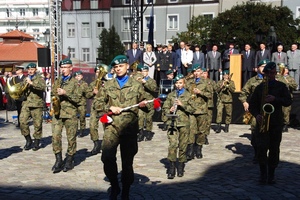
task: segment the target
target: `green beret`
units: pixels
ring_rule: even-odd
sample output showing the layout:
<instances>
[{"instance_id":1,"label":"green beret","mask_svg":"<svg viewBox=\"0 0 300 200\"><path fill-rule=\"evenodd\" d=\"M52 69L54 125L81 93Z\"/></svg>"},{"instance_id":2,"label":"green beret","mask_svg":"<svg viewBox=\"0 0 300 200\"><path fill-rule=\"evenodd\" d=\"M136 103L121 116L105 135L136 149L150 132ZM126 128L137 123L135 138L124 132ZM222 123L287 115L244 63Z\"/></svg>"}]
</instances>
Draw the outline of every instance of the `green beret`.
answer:
<instances>
[{"instance_id":1,"label":"green beret","mask_svg":"<svg viewBox=\"0 0 300 200\"><path fill-rule=\"evenodd\" d=\"M66 58L66 59L60 61L59 66L67 64L72 64L72 61L70 59Z\"/></svg>"},{"instance_id":2,"label":"green beret","mask_svg":"<svg viewBox=\"0 0 300 200\"><path fill-rule=\"evenodd\" d=\"M137 70L138 71L142 71L143 65L139 64L138 63Z\"/></svg>"},{"instance_id":3,"label":"green beret","mask_svg":"<svg viewBox=\"0 0 300 200\"><path fill-rule=\"evenodd\" d=\"M263 59L265 60L261 60L257 65L257 66L261 66L261 65L269 63L271 61L268 59Z\"/></svg>"},{"instance_id":4,"label":"green beret","mask_svg":"<svg viewBox=\"0 0 300 200\"><path fill-rule=\"evenodd\" d=\"M119 55L117 56L112 60L110 65L113 66L124 63L125 63L129 62L127 61L127 57L124 55Z\"/></svg>"},{"instance_id":5,"label":"green beret","mask_svg":"<svg viewBox=\"0 0 300 200\"><path fill-rule=\"evenodd\" d=\"M26 68L26 69L31 68L36 68L36 64L35 63L31 63L27 65Z\"/></svg>"},{"instance_id":6,"label":"green beret","mask_svg":"<svg viewBox=\"0 0 300 200\"><path fill-rule=\"evenodd\" d=\"M276 68L276 63L274 62L270 62L268 63L267 63L263 70L263 72L271 71L272 69Z\"/></svg>"},{"instance_id":7,"label":"green beret","mask_svg":"<svg viewBox=\"0 0 300 200\"><path fill-rule=\"evenodd\" d=\"M141 69L142 71L145 70L149 70L149 67L147 66L143 66Z\"/></svg>"},{"instance_id":8,"label":"green beret","mask_svg":"<svg viewBox=\"0 0 300 200\"><path fill-rule=\"evenodd\" d=\"M187 72L191 72L193 70L191 69L187 69Z\"/></svg>"},{"instance_id":9,"label":"green beret","mask_svg":"<svg viewBox=\"0 0 300 200\"><path fill-rule=\"evenodd\" d=\"M74 74L74 76L76 76L84 73L81 72L83 71L76 71Z\"/></svg>"},{"instance_id":10,"label":"green beret","mask_svg":"<svg viewBox=\"0 0 300 200\"><path fill-rule=\"evenodd\" d=\"M200 64L196 64L192 66L192 71L197 71L195 70L201 69L201 65Z\"/></svg>"},{"instance_id":11,"label":"green beret","mask_svg":"<svg viewBox=\"0 0 300 200\"><path fill-rule=\"evenodd\" d=\"M203 73L204 72L207 72L207 68L202 68Z\"/></svg>"},{"instance_id":12,"label":"green beret","mask_svg":"<svg viewBox=\"0 0 300 200\"><path fill-rule=\"evenodd\" d=\"M170 70L166 72L167 75L175 72L172 71L174 70Z\"/></svg>"},{"instance_id":13,"label":"green beret","mask_svg":"<svg viewBox=\"0 0 300 200\"><path fill-rule=\"evenodd\" d=\"M185 79L184 78L183 74L178 74L174 79L174 83L179 80L181 79Z\"/></svg>"},{"instance_id":14,"label":"green beret","mask_svg":"<svg viewBox=\"0 0 300 200\"><path fill-rule=\"evenodd\" d=\"M225 70L221 73L223 73L223 75L229 74L229 70Z\"/></svg>"}]
</instances>

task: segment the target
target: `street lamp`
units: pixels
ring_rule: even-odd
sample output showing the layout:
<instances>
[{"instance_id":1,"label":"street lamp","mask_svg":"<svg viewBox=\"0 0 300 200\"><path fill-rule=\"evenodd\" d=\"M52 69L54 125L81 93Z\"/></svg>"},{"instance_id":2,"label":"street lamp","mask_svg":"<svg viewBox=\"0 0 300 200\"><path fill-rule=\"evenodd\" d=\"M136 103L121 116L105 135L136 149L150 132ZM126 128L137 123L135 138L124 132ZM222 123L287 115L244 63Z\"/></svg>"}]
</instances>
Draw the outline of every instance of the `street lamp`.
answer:
<instances>
[{"instance_id":1,"label":"street lamp","mask_svg":"<svg viewBox=\"0 0 300 200\"><path fill-rule=\"evenodd\" d=\"M45 40L46 44L47 42L47 46L49 49L50 35L50 29L46 29L45 33L44 31L43 33Z\"/></svg>"}]
</instances>

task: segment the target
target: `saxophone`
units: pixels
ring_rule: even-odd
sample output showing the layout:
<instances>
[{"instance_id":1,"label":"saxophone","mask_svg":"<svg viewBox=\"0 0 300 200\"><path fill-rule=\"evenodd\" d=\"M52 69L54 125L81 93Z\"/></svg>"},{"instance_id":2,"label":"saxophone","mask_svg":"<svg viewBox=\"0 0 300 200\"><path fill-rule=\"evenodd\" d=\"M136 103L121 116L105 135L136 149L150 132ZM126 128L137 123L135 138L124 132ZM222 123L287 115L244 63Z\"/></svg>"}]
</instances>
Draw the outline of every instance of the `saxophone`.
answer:
<instances>
[{"instance_id":1,"label":"saxophone","mask_svg":"<svg viewBox=\"0 0 300 200\"><path fill-rule=\"evenodd\" d=\"M57 83L54 89L55 93L55 94L56 95L51 98L53 109L55 115L59 115L61 107L60 100L57 89L60 88L62 85L59 80L61 80L61 77L59 77L58 81L58 85Z\"/></svg>"},{"instance_id":2,"label":"saxophone","mask_svg":"<svg viewBox=\"0 0 300 200\"><path fill-rule=\"evenodd\" d=\"M260 133L267 133L269 130L270 115L275 111L274 107L272 104L268 103L265 102L265 99L268 94L268 77L264 77L263 82L264 85L262 93L261 108L260 113L262 117L262 121L259 128Z\"/></svg>"}]
</instances>

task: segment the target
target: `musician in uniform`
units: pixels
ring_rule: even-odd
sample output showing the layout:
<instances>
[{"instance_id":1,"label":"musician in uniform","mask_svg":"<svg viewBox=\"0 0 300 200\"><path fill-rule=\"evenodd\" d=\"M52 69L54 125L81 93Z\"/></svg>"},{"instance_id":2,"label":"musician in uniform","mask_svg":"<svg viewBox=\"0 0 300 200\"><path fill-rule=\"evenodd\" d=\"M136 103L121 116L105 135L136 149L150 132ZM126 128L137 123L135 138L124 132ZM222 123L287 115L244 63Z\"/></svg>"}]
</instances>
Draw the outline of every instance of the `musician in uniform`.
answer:
<instances>
[{"instance_id":1,"label":"musician in uniform","mask_svg":"<svg viewBox=\"0 0 300 200\"><path fill-rule=\"evenodd\" d=\"M255 135L257 143L258 153L258 160L260 167L260 177L259 182L264 185L267 181L270 185L276 183L274 177L275 170L278 165L279 161L280 144L282 137L282 131L283 119L282 106L290 106L292 102L291 96L285 84L275 79L276 71L276 62L269 62L264 68L263 72L268 79L268 82L264 81L259 85L255 89L251 98L249 102L249 110L256 120L257 121ZM271 104L273 108L273 112L271 112L269 120L267 115L263 108L266 103Z\"/></svg>"},{"instance_id":2,"label":"musician in uniform","mask_svg":"<svg viewBox=\"0 0 300 200\"><path fill-rule=\"evenodd\" d=\"M118 181L118 170L116 160L117 147L120 143L121 158L122 162L122 173L121 178L122 186L122 199L128 199L130 187L134 180L134 174L132 165L134 157L138 150L137 140L138 126L138 109L137 107L124 111L120 109L139 103L139 107L146 107L145 97L145 93L141 84L136 81L126 73L129 67L127 61L127 57L123 55L118 55L112 60L111 65L115 70L117 77L109 81L107 81L100 95L97 95L94 105L96 110L101 113L105 113L112 112L111 118L112 116L113 122L105 124L104 134L102 144L102 154L101 159L104 166L104 172L111 184L110 199L117 199L118 194L120 193L120 189Z\"/></svg>"},{"instance_id":3,"label":"musician in uniform","mask_svg":"<svg viewBox=\"0 0 300 200\"><path fill-rule=\"evenodd\" d=\"M82 93L80 102L77 104L77 108L79 117L79 127L80 125L79 137L84 137L84 131L86 127L86 118L85 120L86 114L86 99L87 99L86 95L88 91L89 88L87 83L83 80L83 75L82 71L76 71L74 74L75 79L78 81L78 85L81 89Z\"/></svg>"},{"instance_id":4,"label":"musician in uniform","mask_svg":"<svg viewBox=\"0 0 300 200\"><path fill-rule=\"evenodd\" d=\"M246 83L242 89L239 99L242 103L245 111L246 113L244 116L244 117L248 122L247 123L251 125L251 146L252 144L254 150L254 154L253 163L257 163L257 147L254 135L254 133L256 125L256 119L255 121L249 112L249 101L256 87L262 82L264 75L264 74L263 70L267 63L271 62L270 61L269 59L264 59L260 61L257 66L257 75L249 79Z\"/></svg>"},{"instance_id":5,"label":"musician in uniform","mask_svg":"<svg viewBox=\"0 0 300 200\"><path fill-rule=\"evenodd\" d=\"M35 138L33 145L33 150L36 151L39 149L39 144L42 137L43 108L44 104L43 97L43 93L45 90L45 82L42 76L36 73L37 69L35 63L29 63L26 68L28 71L28 76L24 80L23 84L28 84L28 85L24 92L24 97L21 110L20 117L20 124L21 134L25 136L26 141L26 145L24 147L25 150L29 150L32 144L32 140L30 134L29 124L30 116L33 119L34 131L33 137Z\"/></svg>"},{"instance_id":6,"label":"musician in uniform","mask_svg":"<svg viewBox=\"0 0 300 200\"><path fill-rule=\"evenodd\" d=\"M167 129L167 123L166 123L168 119L165 115L164 111L162 109L162 113L161 118L164 123L163 129L161 130L166 131ZM172 70L170 70L166 72L167 78L167 80L172 80L173 82L174 76L174 71ZM161 92L160 90L159 92ZM159 94L160 96L160 93Z\"/></svg>"},{"instance_id":7,"label":"musician in uniform","mask_svg":"<svg viewBox=\"0 0 300 200\"><path fill-rule=\"evenodd\" d=\"M216 133L220 133L221 131L221 125L223 112L224 106L225 108L226 117L225 120L225 128L224 132L227 133L229 130L229 124L231 123L232 111L232 104L233 100L232 98L232 94L235 90L235 86L234 81L230 80L231 78L229 74L229 70L224 70L223 73L223 80L218 81L216 88L216 92L218 93L217 108L217 119L216 117L217 128Z\"/></svg>"},{"instance_id":8,"label":"musician in uniform","mask_svg":"<svg viewBox=\"0 0 300 200\"><path fill-rule=\"evenodd\" d=\"M163 106L164 113L169 114L175 114L179 117L174 118L169 117L167 124L169 125L168 132L169 145L168 150L168 155L167 159L168 159L170 163L168 171L168 179L173 179L175 176L175 172L177 157L177 147L179 151L178 156L178 162L177 173L178 177L182 177L184 174L184 164L187 160L186 155L187 144L189 135L190 123L189 118L189 114L194 113L195 109L194 101L191 96L189 92L185 88L185 80L183 75L179 73L174 80L176 89L168 95L166 100Z\"/></svg>"},{"instance_id":9,"label":"musician in uniform","mask_svg":"<svg viewBox=\"0 0 300 200\"><path fill-rule=\"evenodd\" d=\"M207 125L208 121L207 117L208 107L207 103L212 94L209 90L207 82L202 76L202 69L199 64L195 64L192 68L194 78L189 80L186 85L187 90L191 93L196 107L196 111L192 114L190 114L190 124L191 124L188 142L187 153L187 159L189 160L194 158L194 145L196 141L196 157L199 159L203 157L202 151L202 147L205 142L205 137L207 134ZM194 138L196 134L196 139Z\"/></svg>"},{"instance_id":10,"label":"musician in uniform","mask_svg":"<svg viewBox=\"0 0 300 200\"><path fill-rule=\"evenodd\" d=\"M59 110L59 113L54 115L52 123L52 141L53 151L55 155L56 161L52 169L53 173L57 173L61 171L63 166L62 157L62 130L65 125L66 129L66 132L68 144L66 162L62 171L66 172L74 168L74 155L76 152L76 134L78 127L77 112L77 105L80 103L82 94L81 87L78 87L78 81L71 76L72 66L72 61L69 59L64 59L59 63L62 74L59 78L55 80L53 87L51 91L51 97L53 98L55 96L59 98L60 104L59 108L55 108L53 104L54 110Z\"/></svg>"},{"instance_id":11,"label":"musician in uniform","mask_svg":"<svg viewBox=\"0 0 300 200\"><path fill-rule=\"evenodd\" d=\"M151 141L153 136L152 133L153 124L152 119L154 113L154 109L151 105L151 108L149 104L149 109L147 107L139 109L139 117L138 115L139 121L139 127L138 142L143 141L144 139L144 133L143 128L144 130L144 125L145 123L146 132L145 137L145 141ZM145 96L146 100L152 100L154 97L154 93L156 89L157 85L155 80L149 77L149 67L144 65L141 69L141 73L143 77L138 79L141 83L142 84L145 91ZM152 105L154 103L150 103Z\"/></svg>"}]
</instances>

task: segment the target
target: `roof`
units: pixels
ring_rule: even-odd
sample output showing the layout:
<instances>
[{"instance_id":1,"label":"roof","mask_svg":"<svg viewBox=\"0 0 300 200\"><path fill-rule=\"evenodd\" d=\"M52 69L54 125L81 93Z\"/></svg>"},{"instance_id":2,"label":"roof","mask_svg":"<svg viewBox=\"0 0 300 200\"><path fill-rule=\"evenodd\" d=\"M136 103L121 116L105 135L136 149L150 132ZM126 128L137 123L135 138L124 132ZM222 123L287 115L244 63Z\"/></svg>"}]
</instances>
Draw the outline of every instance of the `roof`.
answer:
<instances>
[{"instance_id":1,"label":"roof","mask_svg":"<svg viewBox=\"0 0 300 200\"><path fill-rule=\"evenodd\" d=\"M30 35L16 29L16 30L11 31L0 35L0 38L20 38L29 40L33 40L34 38L34 37Z\"/></svg>"}]
</instances>

